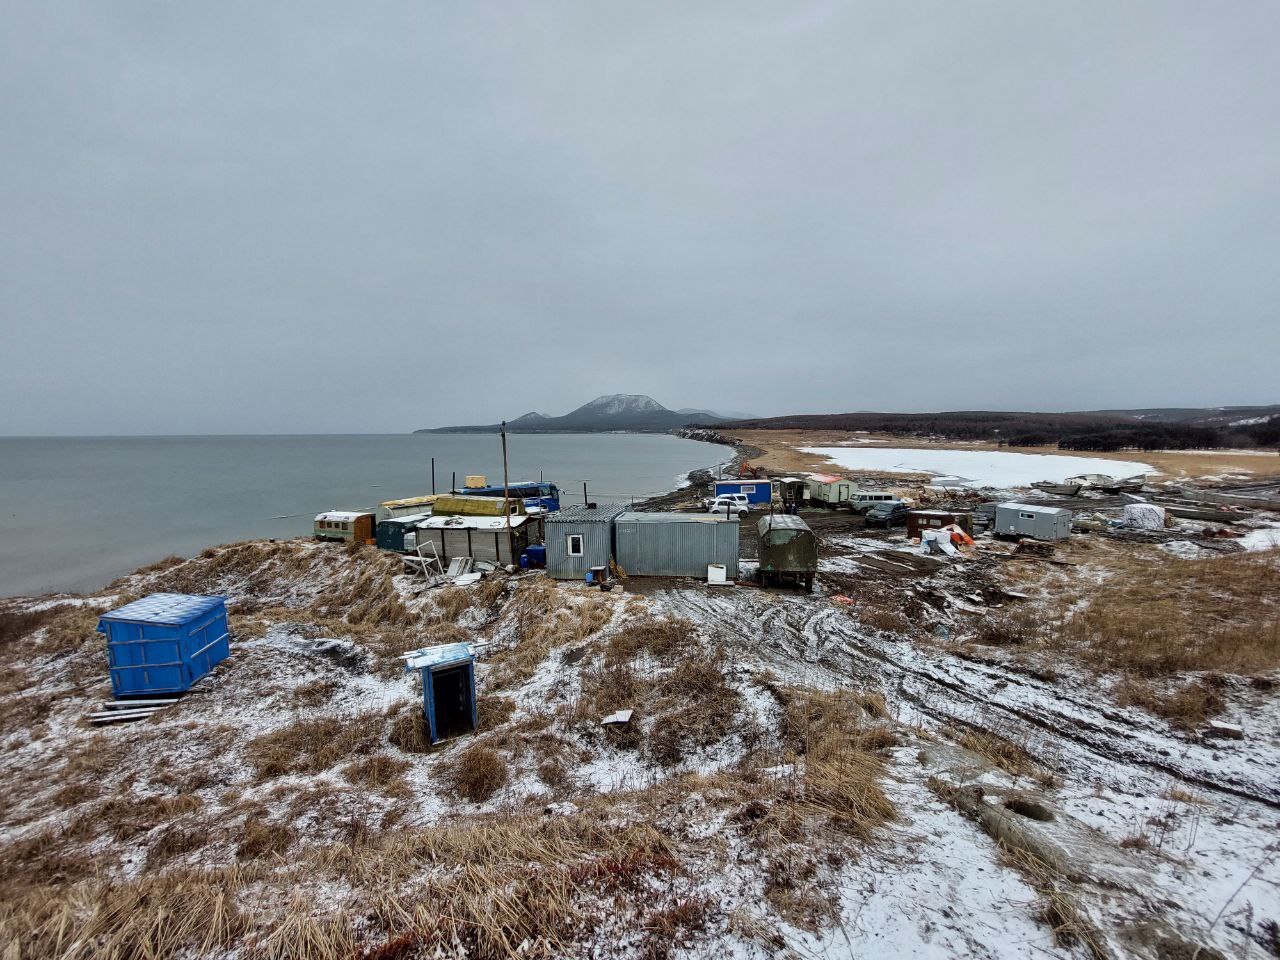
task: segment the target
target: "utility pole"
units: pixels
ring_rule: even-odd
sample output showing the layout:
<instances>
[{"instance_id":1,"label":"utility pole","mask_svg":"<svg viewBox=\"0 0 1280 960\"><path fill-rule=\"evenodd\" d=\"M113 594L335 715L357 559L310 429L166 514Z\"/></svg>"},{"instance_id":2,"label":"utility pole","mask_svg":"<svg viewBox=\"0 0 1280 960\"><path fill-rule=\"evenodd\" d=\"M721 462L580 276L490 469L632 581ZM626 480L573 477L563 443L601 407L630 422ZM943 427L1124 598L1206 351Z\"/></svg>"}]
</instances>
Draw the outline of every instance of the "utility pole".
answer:
<instances>
[{"instance_id":1,"label":"utility pole","mask_svg":"<svg viewBox=\"0 0 1280 960\"><path fill-rule=\"evenodd\" d=\"M432 495L436 494L435 458L431 457L431 485Z\"/></svg>"},{"instance_id":2,"label":"utility pole","mask_svg":"<svg viewBox=\"0 0 1280 960\"><path fill-rule=\"evenodd\" d=\"M511 514L510 507L506 423L505 419L501 424L501 439L503 462L504 499L504 512L511 563L517 563L514 548L514 537L511 525Z\"/></svg>"},{"instance_id":3,"label":"utility pole","mask_svg":"<svg viewBox=\"0 0 1280 960\"><path fill-rule=\"evenodd\" d=\"M587 485L588 481L584 479L583 483L583 487L584 507L588 506L588 496Z\"/></svg>"}]
</instances>

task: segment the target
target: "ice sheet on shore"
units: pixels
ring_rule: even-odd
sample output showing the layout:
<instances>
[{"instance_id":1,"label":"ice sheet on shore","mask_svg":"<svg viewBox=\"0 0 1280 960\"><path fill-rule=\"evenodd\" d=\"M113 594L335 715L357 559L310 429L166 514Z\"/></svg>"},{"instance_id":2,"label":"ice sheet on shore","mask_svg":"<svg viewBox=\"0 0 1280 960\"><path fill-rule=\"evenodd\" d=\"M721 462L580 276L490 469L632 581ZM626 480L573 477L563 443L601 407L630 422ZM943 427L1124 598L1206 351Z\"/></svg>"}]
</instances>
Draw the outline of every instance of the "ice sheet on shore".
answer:
<instances>
[{"instance_id":1,"label":"ice sheet on shore","mask_svg":"<svg viewBox=\"0 0 1280 960\"><path fill-rule=\"evenodd\" d=\"M1021 487L1040 480L1058 482L1084 472L1109 474L1118 478L1153 472L1155 468L1144 463L1069 456L982 450L951 450L923 448L819 447L804 447L803 452L825 456L846 469L884 472L927 473L947 482L972 487Z\"/></svg>"}]
</instances>

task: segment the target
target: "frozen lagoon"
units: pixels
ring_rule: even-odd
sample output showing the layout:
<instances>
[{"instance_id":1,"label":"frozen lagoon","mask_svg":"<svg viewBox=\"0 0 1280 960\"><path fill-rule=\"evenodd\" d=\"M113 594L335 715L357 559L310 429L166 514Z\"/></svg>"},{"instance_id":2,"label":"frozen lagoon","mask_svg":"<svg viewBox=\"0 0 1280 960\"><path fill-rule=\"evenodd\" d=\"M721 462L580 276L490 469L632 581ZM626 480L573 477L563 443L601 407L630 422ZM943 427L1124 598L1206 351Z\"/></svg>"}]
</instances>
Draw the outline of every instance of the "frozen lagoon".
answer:
<instances>
[{"instance_id":1,"label":"frozen lagoon","mask_svg":"<svg viewBox=\"0 0 1280 960\"><path fill-rule=\"evenodd\" d=\"M1085 473L1099 473L1121 478L1154 471L1153 467L1144 463L1072 456L1018 453L1001 451L916 448L843 447L804 447L802 451L827 457L848 470L933 474L937 482L974 487L1024 487L1035 481L1061 482L1068 477Z\"/></svg>"}]
</instances>

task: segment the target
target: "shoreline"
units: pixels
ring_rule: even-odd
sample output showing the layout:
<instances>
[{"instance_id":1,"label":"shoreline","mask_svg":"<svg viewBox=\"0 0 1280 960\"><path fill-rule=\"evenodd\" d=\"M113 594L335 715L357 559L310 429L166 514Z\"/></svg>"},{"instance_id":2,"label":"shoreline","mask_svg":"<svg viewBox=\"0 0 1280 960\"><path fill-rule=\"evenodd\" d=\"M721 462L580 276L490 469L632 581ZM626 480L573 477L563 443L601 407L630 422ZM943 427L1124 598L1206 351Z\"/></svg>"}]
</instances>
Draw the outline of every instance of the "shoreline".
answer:
<instances>
[{"instance_id":1,"label":"shoreline","mask_svg":"<svg viewBox=\"0 0 1280 960\"><path fill-rule=\"evenodd\" d=\"M0 593L0 608L15 602L84 600L109 590L114 585L175 556L187 561L195 559L207 550L221 550L249 543L278 543L311 539L311 532L299 532L294 534L253 536L222 540L203 541L199 546L158 550L139 562L129 562L92 581L61 589L57 588L36 592L20 590L13 593ZM636 510L666 509L663 504L679 501L692 490L704 474L708 479L719 464L733 464L737 447L730 442L711 440L704 436L684 436L676 431L663 433L644 431L598 431L590 433L584 431L561 434L567 436L587 436L595 434L622 435L647 437L668 436L705 443L721 448L711 462L674 476L674 485L663 491L633 502ZM572 487L561 487L562 501L569 506L573 496ZM307 436L404 436L399 434L357 435L324 434ZM308 511L294 516L309 516ZM551 431L542 436L556 436ZM688 498L693 502L699 495ZM375 503L368 509L377 509Z\"/></svg>"}]
</instances>

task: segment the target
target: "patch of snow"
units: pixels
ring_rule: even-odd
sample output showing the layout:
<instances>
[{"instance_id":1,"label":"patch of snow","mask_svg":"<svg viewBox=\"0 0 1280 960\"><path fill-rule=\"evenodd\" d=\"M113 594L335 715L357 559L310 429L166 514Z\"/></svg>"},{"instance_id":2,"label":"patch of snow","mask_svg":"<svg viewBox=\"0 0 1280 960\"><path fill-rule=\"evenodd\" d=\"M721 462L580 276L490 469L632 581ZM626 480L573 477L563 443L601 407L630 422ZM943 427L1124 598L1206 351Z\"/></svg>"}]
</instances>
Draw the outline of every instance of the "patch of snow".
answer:
<instances>
[{"instance_id":1,"label":"patch of snow","mask_svg":"<svg viewBox=\"0 0 1280 960\"><path fill-rule=\"evenodd\" d=\"M804 447L803 452L827 457L846 469L885 472L934 474L943 483L977 487L1023 487L1040 480L1059 482L1082 472L1098 472L1124 477L1153 472L1155 468L1144 463L1058 455L1016 453L1004 451L973 451L938 449L819 447Z\"/></svg>"}]
</instances>

